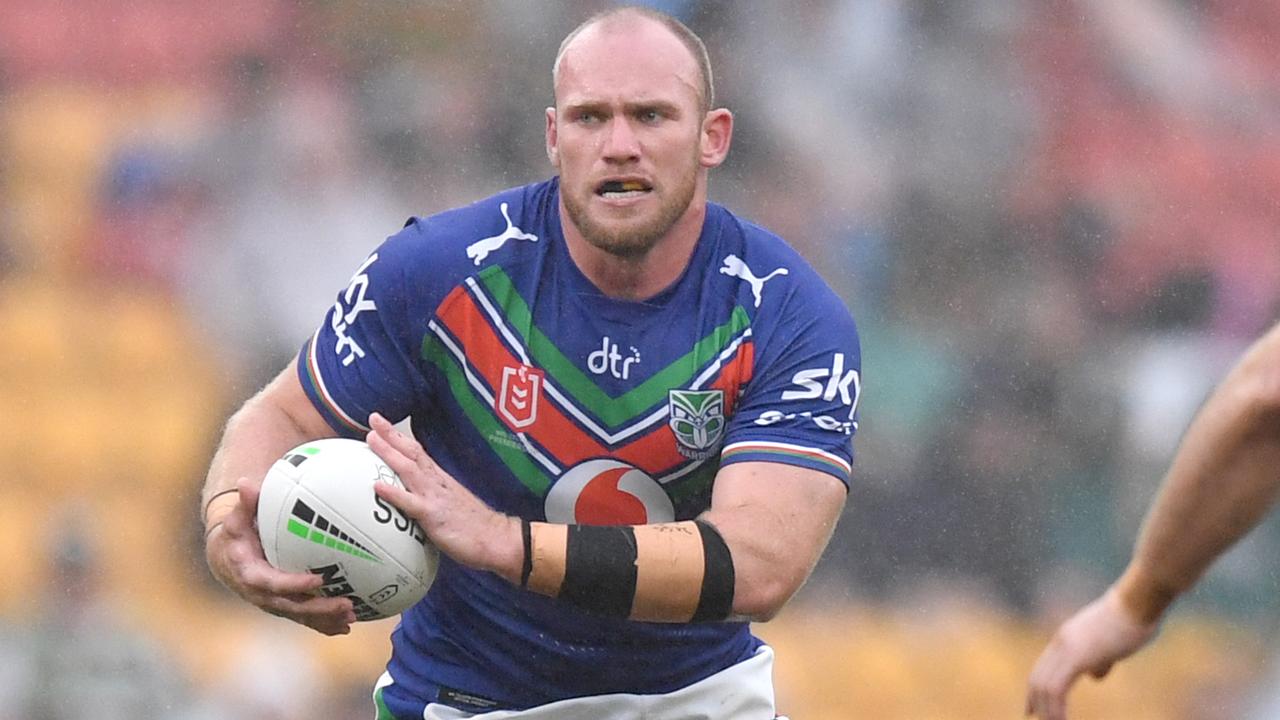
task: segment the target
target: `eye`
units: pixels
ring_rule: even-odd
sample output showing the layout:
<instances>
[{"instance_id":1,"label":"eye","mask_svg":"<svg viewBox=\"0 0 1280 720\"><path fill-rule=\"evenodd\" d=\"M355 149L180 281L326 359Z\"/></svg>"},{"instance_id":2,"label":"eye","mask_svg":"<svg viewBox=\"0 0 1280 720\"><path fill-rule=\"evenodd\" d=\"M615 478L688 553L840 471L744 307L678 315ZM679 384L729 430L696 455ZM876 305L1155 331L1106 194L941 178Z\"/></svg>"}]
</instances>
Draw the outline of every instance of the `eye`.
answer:
<instances>
[{"instance_id":1,"label":"eye","mask_svg":"<svg viewBox=\"0 0 1280 720\"><path fill-rule=\"evenodd\" d=\"M663 119L663 115L658 110L652 109L646 109L638 111L637 115L637 119L646 124L653 124L658 122Z\"/></svg>"},{"instance_id":2,"label":"eye","mask_svg":"<svg viewBox=\"0 0 1280 720\"><path fill-rule=\"evenodd\" d=\"M602 119L599 113L592 111L581 111L573 117L574 122L583 125L591 125L599 123Z\"/></svg>"}]
</instances>

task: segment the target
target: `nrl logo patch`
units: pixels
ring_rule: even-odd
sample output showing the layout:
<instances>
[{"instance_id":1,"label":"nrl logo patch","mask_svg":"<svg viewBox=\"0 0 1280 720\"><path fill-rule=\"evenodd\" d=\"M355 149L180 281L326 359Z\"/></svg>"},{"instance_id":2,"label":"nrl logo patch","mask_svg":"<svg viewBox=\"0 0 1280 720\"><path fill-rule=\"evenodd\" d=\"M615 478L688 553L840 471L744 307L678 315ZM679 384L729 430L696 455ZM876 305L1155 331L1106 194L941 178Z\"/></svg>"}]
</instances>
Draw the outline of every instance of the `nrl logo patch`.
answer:
<instances>
[{"instance_id":1,"label":"nrl logo patch","mask_svg":"<svg viewBox=\"0 0 1280 720\"><path fill-rule=\"evenodd\" d=\"M722 438L725 424L723 390L696 391L692 390L670 390L669 395L669 416L668 423L678 442L677 450L685 457L695 460L701 460L714 455Z\"/></svg>"},{"instance_id":2,"label":"nrl logo patch","mask_svg":"<svg viewBox=\"0 0 1280 720\"><path fill-rule=\"evenodd\" d=\"M518 432L534 423L537 418L538 402L544 374L541 370L523 364L518 367L504 366L499 394L496 402L501 416L511 429Z\"/></svg>"}]
</instances>

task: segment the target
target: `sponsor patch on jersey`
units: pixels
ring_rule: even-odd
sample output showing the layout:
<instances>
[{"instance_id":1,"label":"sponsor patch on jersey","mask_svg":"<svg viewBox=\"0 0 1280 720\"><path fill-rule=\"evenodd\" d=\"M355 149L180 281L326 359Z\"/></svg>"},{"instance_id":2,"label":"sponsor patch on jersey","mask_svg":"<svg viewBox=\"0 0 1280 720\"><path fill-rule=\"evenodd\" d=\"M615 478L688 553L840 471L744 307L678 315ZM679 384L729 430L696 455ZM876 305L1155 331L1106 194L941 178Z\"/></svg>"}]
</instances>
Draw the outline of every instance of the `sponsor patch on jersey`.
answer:
<instances>
[{"instance_id":1,"label":"sponsor patch on jersey","mask_svg":"<svg viewBox=\"0 0 1280 720\"><path fill-rule=\"evenodd\" d=\"M668 410L669 414L668 424L677 439L677 450L685 457L696 460L702 460L714 454L723 436L725 427L724 406L724 395L722 389L696 391L692 390L669 390Z\"/></svg>"},{"instance_id":2,"label":"sponsor patch on jersey","mask_svg":"<svg viewBox=\"0 0 1280 720\"><path fill-rule=\"evenodd\" d=\"M561 476L551 488L545 500L544 508L547 521L555 523L599 525L627 525L672 522L675 517L674 508L668 495L656 481L644 472L626 463L605 457L586 461L571 468Z\"/></svg>"}]
</instances>

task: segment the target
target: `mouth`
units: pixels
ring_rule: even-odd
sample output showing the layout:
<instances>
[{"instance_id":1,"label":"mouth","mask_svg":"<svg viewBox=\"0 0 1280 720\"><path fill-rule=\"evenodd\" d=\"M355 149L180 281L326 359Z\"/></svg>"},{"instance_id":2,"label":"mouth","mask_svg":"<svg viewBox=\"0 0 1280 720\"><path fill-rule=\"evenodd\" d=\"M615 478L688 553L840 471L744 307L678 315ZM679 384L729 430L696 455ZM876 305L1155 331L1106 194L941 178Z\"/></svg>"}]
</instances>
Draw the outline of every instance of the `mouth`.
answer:
<instances>
[{"instance_id":1,"label":"mouth","mask_svg":"<svg viewBox=\"0 0 1280 720\"><path fill-rule=\"evenodd\" d=\"M647 194L653 190L652 185L643 180L635 179L611 179L600 183L594 191L597 196L608 199L626 199L640 197Z\"/></svg>"}]
</instances>

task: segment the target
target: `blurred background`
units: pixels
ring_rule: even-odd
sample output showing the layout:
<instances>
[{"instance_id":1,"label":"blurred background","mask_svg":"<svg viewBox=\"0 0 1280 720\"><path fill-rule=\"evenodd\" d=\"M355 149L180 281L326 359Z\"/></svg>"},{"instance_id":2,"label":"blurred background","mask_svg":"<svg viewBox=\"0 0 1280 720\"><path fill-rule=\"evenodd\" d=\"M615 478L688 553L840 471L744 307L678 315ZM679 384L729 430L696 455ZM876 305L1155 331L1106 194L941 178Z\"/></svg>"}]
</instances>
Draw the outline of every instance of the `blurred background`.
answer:
<instances>
[{"instance_id":1,"label":"blurred background","mask_svg":"<svg viewBox=\"0 0 1280 720\"><path fill-rule=\"evenodd\" d=\"M1248 342L1278 318L1280 296L1280 4L1264 0L807 0L672 0L649 3L679 16L708 41L720 101L738 114L734 151L712 180L713 198L789 238L847 300L862 329L865 393L849 507L814 577L782 617L756 630L777 647L780 708L796 719L1021 718L1024 677L1055 624L1102 589L1124 564L1143 512L1192 413ZM295 353L363 257L406 220L547 176L542 109L551 102L550 67L561 37L604 1L5 0L0 8L0 339L0 720L372 718L369 692L386 659L389 620L331 640L253 610L214 583L204 566L197 495L223 421ZM1278 524L1269 521L1221 561L1172 615L1157 643L1099 684L1085 682L1073 696L1076 718L1207 720L1280 717Z\"/></svg>"}]
</instances>

